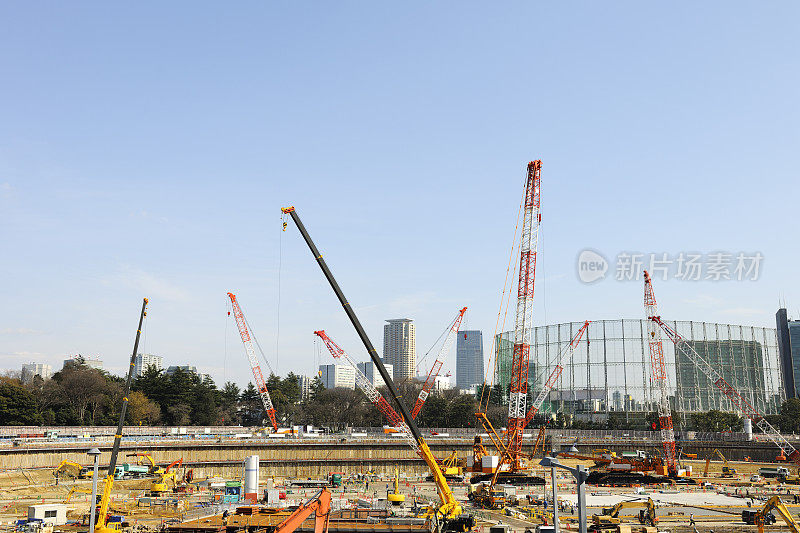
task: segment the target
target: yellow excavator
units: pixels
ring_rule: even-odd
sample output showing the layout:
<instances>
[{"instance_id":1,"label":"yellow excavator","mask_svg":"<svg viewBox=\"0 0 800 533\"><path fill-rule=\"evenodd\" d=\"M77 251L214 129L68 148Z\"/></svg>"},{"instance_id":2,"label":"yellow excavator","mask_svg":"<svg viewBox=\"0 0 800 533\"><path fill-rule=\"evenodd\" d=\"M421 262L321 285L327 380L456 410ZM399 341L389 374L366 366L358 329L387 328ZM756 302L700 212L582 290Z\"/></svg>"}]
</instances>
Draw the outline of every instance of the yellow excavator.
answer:
<instances>
[{"instance_id":1,"label":"yellow excavator","mask_svg":"<svg viewBox=\"0 0 800 533\"><path fill-rule=\"evenodd\" d=\"M433 477L441 503L438 508L432 506L425 515L437 532L449 532L460 533L471 531L476 523L473 516L465 513L449 486L443 472L416 424L407 407L401 400L394 382L386 370L383 363L351 305L345 296L301 220L294 207L281 208L283 217L290 216L301 234L351 322L388 389L389 394L398 407L404 421L417 445L419 454L427 465ZM286 230L286 221L282 229Z\"/></svg>"},{"instance_id":2,"label":"yellow excavator","mask_svg":"<svg viewBox=\"0 0 800 533\"><path fill-rule=\"evenodd\" d=\"M721 477L734 477L738 473L736 469L729 466L727 458L725 457L719 449L715 449L707 456L703 474L703 477L707 477L708 475L710 463L713 456L716 455L722 460L723 464Z\"/></svg>"},{"instance_id":3,"label":"yellow excavator","mask_svg":"<svg viewBox=\"0 0 800 533\"><path fill-rule=\"evenodd\" d=\"M746 524L757 525L759 533L764 533L764 524L774 524L777 519L772 513L773 510L777 512L787 525L792 533L800 533L800 528L791 513L783 503L779 496L773 496L765 505L761 510L757 510L745 509L742 513L742 519Z\"/></svg>"},{"instance_id":4,"label":"yellow excavator","mask_svg":"<svg viewBox=\"0 0 800 533\"><path fill-rule=\"evenodd\" d=\"M395 470L394 487L394 491L388 494L387 497L388 501L393 505L397 506L402 505L405 500L405 496L399 492L399 470L396 466Z\"/></svg>"},{"instance_id":5,"label":"yellow excavator","mask_svg":"<svg viewBox=\"0 0 800 533\"><path fill-rule=\"evenodd\" d=\"M66 476L75 479L82 478L81 474L84 469L80 464L66 460L62 460L54 470L53 475L58 479L62 476Z\"/></svg>"},{"instance_id":6,"label":"yellow excavator","mask_svg":"<svg viewBox=\"0 0 800 533\"><path fill-rule=\"evenodd\" d=\"M176 472L171 470L173 466L181 466L184 458L181 458L168 465L164 471L159 474L159 478L153 481L150 488L150 492L158 494L168 492L176 488L177 484ZM170 480L172 485L170 488Z\"/></svg>"},{"instance_id":7,"label":"yellow excavator","mask_svg":"<svg viewBox=\"0 0 800 533\"><path fill-rule=\"evenodd\" d=\"M159 475L165 472L164 467L157 466L150 452L139 452L127 454L127 457L137 457L137 464L142 464L143 460L149 462L149 474L154 475Z\"/></svg>"},{"instance_id":8,"label":"yellow excavator","mask_svg":"<svg viewBox=\"0 0 800 533\"><path fill-rule=\"evenodd\" d=\"M601 529L615 529L622 521L619 514L622 509L628 508L645 507L640 510L638 515L639 523L648 526L655 526L657 520L654 501L649 497L646 501L642 500L626 501L621 502L609 508L603 508L600 515L596 514L592 516L592 521L594 525Z\"/></svg>"},{"instance_id":9,"label":"yellow excavator","mask_svg":"<svg viewBox=\"0 0 800 533\"><path fill-rule=\"evenodd\" d=\"M91 494L93 490L86 488L82 488L73 486L68 493L63 503L69 503L74 493L78 493Z\"/></svg>"},{"instance_id":10,"label":"yellow excavator","mask_svg":"<svg viewBox=\"0 0 800 533\"><path fill-rule=\"evenodd\" d=\"M128 395L130 394L134 368L139 345L143 321L146 315L148 299L144 298L139 319L133 350L130 361L124 393L122 399L122 404L120 412L120 417L114 439L111 456L99 507L96 514L95 533L116 533L121 526L122 522L109 522L108 517L114 480L124 424L128 405Z\"/></svg>"}]
</instances>

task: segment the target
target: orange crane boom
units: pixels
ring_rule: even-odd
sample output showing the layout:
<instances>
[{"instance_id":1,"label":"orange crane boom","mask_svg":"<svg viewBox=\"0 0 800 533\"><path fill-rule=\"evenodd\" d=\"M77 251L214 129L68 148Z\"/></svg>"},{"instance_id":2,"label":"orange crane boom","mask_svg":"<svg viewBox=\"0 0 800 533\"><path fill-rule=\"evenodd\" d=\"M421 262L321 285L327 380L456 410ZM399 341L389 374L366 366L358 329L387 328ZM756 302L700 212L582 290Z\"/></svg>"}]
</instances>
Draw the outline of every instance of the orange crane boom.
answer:
<instances>
[{"instance_id":1,"label":"orange crane boom","mask_svg":"<svg viewBox=\"0 0 800 533\"><path fill-rule=\"evenodd\" d=\"M326 533L328 529L330 510L331 494L327 489L323 488L310 499L306 502L300 505L297 510L276 526L272 533L290 533L298 529L305 520L313 513L315 517L315 533Z\"/></svg>"}]
</instances>

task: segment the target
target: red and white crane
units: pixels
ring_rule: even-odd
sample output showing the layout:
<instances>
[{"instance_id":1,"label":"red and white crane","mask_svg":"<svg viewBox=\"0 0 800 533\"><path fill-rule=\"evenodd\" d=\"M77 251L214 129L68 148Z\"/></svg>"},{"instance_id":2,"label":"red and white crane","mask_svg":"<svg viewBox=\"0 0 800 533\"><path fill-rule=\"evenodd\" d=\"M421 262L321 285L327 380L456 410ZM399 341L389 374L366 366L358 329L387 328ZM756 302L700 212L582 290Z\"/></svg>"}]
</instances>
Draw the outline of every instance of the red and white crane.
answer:
<instances>
[{"instance_id":1,"label":"red and white crane","mask_svg":"<svg viewBox=\"0 0 800 533\"><path fill-rule=\"evenodd\" d=\"M540 205L540 193L541 159L529 163L527 167L525 194L523 201L523 220L521 232L519 273L515 321L507 429L507 449L511 459L511 470L521 469L523 431L526 421L526 405L527 401L530 347L528 343L526 334L531 325L532 317L535 274L539 229L541 220Z\"/></svg>"},{"instance_id":2,"label":"red and white crane","mask_svg":"<svg viewBox=\"0 0 800 533\"><path fill-rule=\"evenodd\" d=\"M275 431L278 429L275 412L268 389L264 380L263 375L254 350L252 338L247 326L245 318L234 293L227 292L231 301L233 312L240 334L259 394L267 414Z\"/></svg>"},{"instance_id":3,"label":"red and white crane","mask_svg":"<svg viewBox=\"0 0 800 533\"><path fill-rule=\"evenodd\" d=\"M677 475L677 463L675 439L667 386L667 374L665 365L661 331L657 323L649 319L658 315L657 303L654 294L650 277L647 271L644 271L644 307L647 320L648 339L651 367L651 381L658 385L659 389L658 414L664 461L668 475Z\"/></svg>"},{"instance_id":4,"label":"red and white crane","mask_svg":"<svg viewBox=\"0 0 800 533\"><path fill-rule=\"evenodd\" d=\"M647 321L658 326L675 345L675 349L679 350L703 372L706 376L733 404L745 416L751 419L756 426L779 448L784 456L790 461L800 464L800 452L781 435L779 431L770 424L758 410L731 385L727 382L719 372L701 356L697 352L686 339L682 336L672 327L666 324L657 313L657 309L653 306L652 310L648 309ZM645 271L645 295L649 291L654 303L652 284L649 276Z\"/></svg>"},{"instance_id":5,"label":"red and white crane","mask_svg":"<svg viewBox=\"0 0 800 533\"><path fill-rule=\"evenodd\" d=\"M447 335L435 360L428 374L425 382L412 410L411 414L412 418L416 419L431 391L440 372L443 365L443 359L447 356L462 322L467 307L463 307L458 313L449 326Z\"/></svg>"},{"instance_id":6,"label":"red and white crane","mask_svg":"<svg viewBox=\"0 0 800 533\"><path fill-rule=\"evenodd\" d=\"M355 384L367 397L383 414L389 422L407 441L412 448L419 452L419 447L412 434L410 429L403 419L373 385L370 381L359 369L357 365L345 351L328 336L324 330L314 331L314 334L321 338L331 354L336 359L343 359L348 365L352 367L355 373Z\"/></svg>"},{"instance_id":7,"label":"red and white crane","mask_svg":"<svg viewBox=\"0 0 800 533\"><path fill-rule=\"evenodd\" d=\"M570 342L562 351L555 362L555 366L546 380L542 389L529 409L526 416L524 426L525 427L530 423L538 412L549 392L553 389L563 370L563 365L572 359L575 349L586 332L590 323L586 320L579 330L575 334Z\"/></svg>"}]
</instances>

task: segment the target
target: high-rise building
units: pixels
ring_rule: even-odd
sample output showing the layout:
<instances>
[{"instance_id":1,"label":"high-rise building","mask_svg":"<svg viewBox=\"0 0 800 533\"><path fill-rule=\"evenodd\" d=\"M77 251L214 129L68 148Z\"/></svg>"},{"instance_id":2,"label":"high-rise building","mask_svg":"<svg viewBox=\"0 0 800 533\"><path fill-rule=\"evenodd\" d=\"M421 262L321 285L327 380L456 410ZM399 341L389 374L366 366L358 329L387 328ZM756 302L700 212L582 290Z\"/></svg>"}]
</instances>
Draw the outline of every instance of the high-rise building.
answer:
<instances>
[{"instance_id":1,"label":"high-rise building","mask_svg":"<svg viewBox=\"0 0 800 533\"><path fill-rule=\"evenodd\" d=\"M792 343L786 309L781 307L776 314L777 339L784 389L786 398L791 398L796 396L798 391L798 385L797 380L800 376L796 362L799 358L794 357L793 348L797 346L796 350L800 351L800 342Z\"/></svg>"},{"instance_id":2,"label":"high-rise building","mask_svg":"<svg viewBox=\"0 0 800 533\"><path fill-rule=\"evenodd\" d=\"M358 369L361 371L374 387L384 386L385 384L373 361L363 362L357 364ZM384 363L384 366L391 379L394 380L393 365Z\"/></svg>"},{"instance_id":3,"label":"high-rise building","mask_svg":"<svg viewBox=\"0 0 800 533\"><path fill-rule=\"evenodd\" d=\"M180 370L187 373L194 373L199 377L201 381L211 377L210 375L205 373L201 373L197 367L192 365L170 365L164 372L165 375L171 375ZM146 366L140 371L143 373L146 371Z\"/></svg>"},{"instance_id":4,"label":"high-rise building","mask_svg":"<svg viewBox=\"0 0 800 533\"><path fill-rule=\"evenodd\" d=\"M38 375L43 380L51 379L50 378L53 374L51 365L43 363L35 363L22 364L21 375L21 380L25 383L29 383Z\"/></svg>"},{"instance_id":5,"label":"high-rise building","mask_svg":"<svg viewBox=\"0 0 800 533\"><path fill-rule=\"evenodd\" d=\"M412 319L403 318L387 320L384 326L384 339L383 360L387 363L393 365L394 377L399 380L411 379L415 376L416 360L415 326Z\"/></svg>"},{"instance_id":6,"label":"high-rise building","mask_svg":"<svg viewBox=\"0 0 800 533\"><path fill-rule=\"evenodd\" d=\"M466 330L457 332L456 353L456 384L458 389L470 389L474 385L483 383L484 377L483 340L481 331L477 330Z\"/></svg>"},{"instance_id":7,"label":"high-rise building","mask_svg":"<svg viewBox=\"0 0 800 533\"><path fill-rule=\"evenodd\" d=\"M355 371L350 365L343 365L329 364L319 366L320 378L327 389L336 388L342 388L355 389Z\"/></svg>"},{"instance_id":8,"label":"high-rise building","mask_svg":"<svg viewBox=\"0 0 800 533\"><path fill-rule=\"evenodd\" d=\"M138 377L146 371L148 367L153 366L159 370L163 370L163 359L161 356L150 354L138 353L135 359L134 372L134 378Z\"/></svg>"},{"instance_id":9,"label":"high-rise building","mask_svg":"<svg viewBox=\"0 0 800 533\"><path fill-rule=\"evenodd\" d=\"M434 379L432 390L435 391L439 391L448 390L452 388L452 384L449 377L444 375L437 375Z\"/></svg>"},{"instance_id":10,"label":"high-rise building","mask_svg":"<svg viewBox=\"0 0 800 533\"><path fill-rule=\"evenodd\" d=\"M62 368L68 365L80 362L85 365L91 368L99 369L103 369L103 361L99 359L87 357L79 354L78 355L72 356L64 360Z\"/></svg>"},{"instance_id":11,"label":"high-rise building","mask_svg":"<svg viewBox=\"0 0 800 533\"><path fill-rule=\"evenodd\" d=\"M300 391L300 397L301 401L309 398L312 379L308 376L302 375L298 375L297 378Z\"/></svg>"}]
</instances>

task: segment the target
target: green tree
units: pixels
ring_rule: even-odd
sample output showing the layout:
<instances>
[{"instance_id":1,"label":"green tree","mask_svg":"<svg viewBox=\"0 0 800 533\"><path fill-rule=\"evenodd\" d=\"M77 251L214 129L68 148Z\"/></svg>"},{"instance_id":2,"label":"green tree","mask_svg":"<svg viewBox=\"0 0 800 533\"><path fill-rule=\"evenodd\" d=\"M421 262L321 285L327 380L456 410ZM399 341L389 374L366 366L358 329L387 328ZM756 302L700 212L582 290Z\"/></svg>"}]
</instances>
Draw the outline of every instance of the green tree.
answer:
<instances>
[{"instance_id":1,"label":"green tree","mask_svg":"<svg viewBox=\"0 0 800 533\"><path fill-rule=\"evenodd\" d=\"M22 385L18 380L6 378L0 378L0 425L35 425L41 423L41 418L37 412L33 395L27 390Z\"/></svg>"},{"instance_id":2,"label":"green tree","mask_svg":"<svg viewBox=\"0 0 800 533\"><path fill-rule=\"evenodd\" d=\"M220 392L219 396L220 414L223 424L232 425L240 424L241 422L239 399L241 392L239 388L235 383L228 381Z\"/></svg>"}]
</instances>

